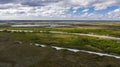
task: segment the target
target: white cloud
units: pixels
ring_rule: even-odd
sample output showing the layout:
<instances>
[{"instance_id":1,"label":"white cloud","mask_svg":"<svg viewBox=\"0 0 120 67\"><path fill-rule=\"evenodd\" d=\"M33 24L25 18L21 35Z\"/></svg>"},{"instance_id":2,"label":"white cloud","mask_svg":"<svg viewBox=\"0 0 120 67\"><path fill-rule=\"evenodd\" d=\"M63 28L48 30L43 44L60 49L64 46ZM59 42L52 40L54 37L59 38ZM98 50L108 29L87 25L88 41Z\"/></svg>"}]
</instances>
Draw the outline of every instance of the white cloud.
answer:
<instances>
[{"instance_id":1,"label":"white cloud","mask_svg":"<svg viewBox=\"0 0 120 67\"><path fill-rule=\"evenodd\" d=\"M116 9L107 13L107 16L110 18L120 18L120 8L119 8L117 9Z\"/></svg>"},{"instance_id":2,"label":"white cloud","mask_svg":"<svg viewBox=\"0 0 120 67\"><path fill-rule=\"evenodd\" d=\"M4 16L8 16L7 15L12 17L15 16L15 17L18 16L25 16L32 17L30 16L36 17L34 16L39 17L59 17L63 18L61 17L68 18L68 17L75 18L77 17L82 18L86 18L86 19L90 17L92 19L96 18L95 19L99 18L97 19L103 18L103 15L101 14L102 15L94 13L94 10L93 13L89 13L90 8L93 7L95 11L99 10L103 10L109 8L107 7L116 6L120 6L120 1L116 0L35 0L37 1L31 0L13 0L10 2L9 3L4 1L4 5L3 3L0 3L0 15L6 17ZM108 15L108 18L113 17L111 16L116 17L120 16L120 9L115 9L117 10L111 11L105 15L104 16L107 18ZM79 8L85 9L81 11L81 12L85 13L81 15L74 15L75 12L76 14ZM70 10L71 7L73 10L73 12L70 12L74 14L69 14L66 12ZM17 1L19 2L18 4ZM16 2L12 2L14 1Z\"/></svg>"},{"instance_id":3,"label":"white cloud","mask_svg":"<svg viewBox=\"0 0 120 67\"><path fill-rule=\"evenodd\" d=\"M97 1L98 0L68 0L70 1L67 0L70 5L76 7L87 7L93 3Z\"/></svg>"},{"instance_id":4,"label":"white cloud","mask_svg":"<svg viewBox=\"0 0 120 67\"><path fill-rule=\"evenodd\" d=\"M90 9L85 9L81 12L88 12L89 10Z\"/></svg>"},{"instance_id":5,"label":"white cloud","mask_svg":"<svg viewBox=\"0 0 120 67\"><path fill-rule=\"evenodd\" d=\"M23 5L19 4L8 3L6 4L0 4L0 9L5 9L14 8L21 7Z\"/></svg>"},{"instance_id":6,"label":"white cloud","mask_svg":"<svg viewBox=\"0 0 120 67\"><path fill-rule=\"evenodd\" d=\"M99 2L92 5L95 7L95 10L101 10L106 9L106 8L111 6L117 3L117 1L115 0L106 0L104 1L100 0L103 2Z\"/></svg>"}]
</instances>

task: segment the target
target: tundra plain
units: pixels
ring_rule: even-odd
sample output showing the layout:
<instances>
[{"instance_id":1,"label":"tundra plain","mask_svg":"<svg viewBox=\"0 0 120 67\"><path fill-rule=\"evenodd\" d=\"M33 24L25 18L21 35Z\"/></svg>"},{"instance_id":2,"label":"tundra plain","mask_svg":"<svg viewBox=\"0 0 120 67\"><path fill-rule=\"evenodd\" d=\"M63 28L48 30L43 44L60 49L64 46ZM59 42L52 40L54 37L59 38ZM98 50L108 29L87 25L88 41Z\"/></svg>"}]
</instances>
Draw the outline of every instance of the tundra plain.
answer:
<instances>
[{"instance_id":1,"label":"tundra plain","mask_svg":"<svg viewBox=\"0 0 120 67\"><path fill-rule=\"evenodd\" d=\"M101 56L84 52L75 52L68 50L65 49L57 50L56 49L51 47L51 46L55 46L60 47L74 49L89 51L104 53L117 56L120 57L120 39L119 41L120 35L120 22L23 22L19 23L16 22L12 23L0 24L0 67L119 67L120 63L120 58L118 58L107 56ZM39 44L46 45L46 47L43 47L35 44ZM95 36L87 36L89 35L97 35ZM80 34L84 34L85 35L80 35Z\"/></svg>"}]
</instances>

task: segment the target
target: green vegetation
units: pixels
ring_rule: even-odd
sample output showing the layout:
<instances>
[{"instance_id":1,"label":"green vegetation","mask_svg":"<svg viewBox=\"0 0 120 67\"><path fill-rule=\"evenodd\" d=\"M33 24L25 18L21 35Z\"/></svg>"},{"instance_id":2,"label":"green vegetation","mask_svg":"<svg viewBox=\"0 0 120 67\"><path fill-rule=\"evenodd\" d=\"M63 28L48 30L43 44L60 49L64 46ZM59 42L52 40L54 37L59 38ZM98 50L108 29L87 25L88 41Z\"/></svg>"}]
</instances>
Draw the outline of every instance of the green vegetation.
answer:
<instances>
[{"instance_id":1,"label":"green vegetation","mask_svg":"<svg viewBox=\"0 0 120 67\"><path fill-rule=\"evenodd\" d=\"M120 23L118 22L112 22L108 24L108 22L102 23L104 22L99 23L95 22L88 22L90 23L82 22L78 22L74 23L70 22L57 22L51 23L53 22L48 23L48 22L41 23L35 22L37 23L30 23L28 22L24 23L24 22L20 24L69 24L73 26L69 27L54 27L56 28L50 27L10 27L10 25L19 24L17 23L9 23L4 25L0 25L0 30L5 30L2 32L0 32L0 67L119 67L120 65L120 59L116 59L111 57L101 56L91 54L80 52L75 53L70 51L64 50L57 51L49 46L57 46L71 48L83 50L87 50L92 51L107 53L111 54L120 55L120 41L118 40L106 39L94 37L76 35L72 34L58 34L48 32L50 31L59 31L73 33L85 33L90 34L107 35L111 36L120 37ZM31 30L36 31L31 33L19 32L11 32L6 30ZM48 46L46 47L39 47L35 46L35 43L44 44ZM47 31L41 33L38 31Z\"/></svg>"},{"instance_id":2,"label":"green vegetation","mask_svg":"<svg viewBox=\"0 0 120 67\"><path fill-rule=\"evenodd\" d=\"M12 37L11 38L19 39L25 41L31 42L33 43L37 43L49 45L53 45L65 47L74 48L87 50L96 51L102 52L113 53L120 54L120 44L119 46L120 42L119 41L107 39L93 38L95 37L82 36L63 34L53 34L48 32L48 33L4 33L4 35L8 35L8 34Z\"/></svg>"},{"instance_id":3,"label":"green vegetation","mask_svg":"<svg viewBox=\"0 0 120 67\"><path fill-rule=\"evenodd\" d=\"M71 27L64 27L56 28L52 28L38 27L30 27L32 28L24 27L15 27L13 28L9 27L3 28L1 29L14 30L33 30L37 32L38 31L59 31L73 33L81 33L92 34L105 35L109 36L120 37L120 26L113 26L115 25L111 26L107 25L109 26L103 26L99 25L101 26L97 26L89 25L90 26L86 25L75 25Z\"/></svg>"},{"instance_id":4,"label":"green vegetation","mask_svg":"<svg viewBox=\"0 0 120 67\"><path fill-rule=\"evenodd\" d=\"M44 48L40 47L37 47L33 44L36 43L41 43L51 45L55 44L54 45L69 47L77 48L75 47L81 48L80 46L84 47L83 46L83 44L87 44L86 41L91 44L90 41L85 39L89 37L82 37L82 35L79 39L78 36L72 35L53 34L49 33L16 33L4 32L0 32L0 63L0 67L114 67L119 67L120 60L119 59L111 58L112 57L99 56L91 54L79 52L78 53L74 53L66 50L56 51L56 50L49 47L49 46ZM97 38L89 38L95 40ZM108 43L106 39L106 41L102 40L103 41ZM113 40L111 43L115 43ZM79 40L79 43L75 43L78 42ZM112 40L107 40L110 41ZM23 43L18 43L21 42ZM80 42L81 40L81 44ZM97 41L96 43L98 43ZM73 40L75 41L72 41ZM71 41L73 42L70 42Z\"/></svg>"}]
</instances>

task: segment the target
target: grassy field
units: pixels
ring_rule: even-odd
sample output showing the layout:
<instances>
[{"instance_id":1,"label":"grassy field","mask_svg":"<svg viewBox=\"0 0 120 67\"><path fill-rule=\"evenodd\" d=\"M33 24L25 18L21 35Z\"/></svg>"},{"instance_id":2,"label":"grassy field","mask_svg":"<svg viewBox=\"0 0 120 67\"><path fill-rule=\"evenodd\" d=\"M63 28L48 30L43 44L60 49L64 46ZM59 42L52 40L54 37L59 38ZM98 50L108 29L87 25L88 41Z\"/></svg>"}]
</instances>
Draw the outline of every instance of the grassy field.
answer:
<instances>
[{"instance_id":1,"label":"grassy field","mask_svg":"<svg viewBox=\"0 0 120 67\"><path fill-rule=\"evenodd\" d=\"M0 25L0 30L6 30L2 32L0 32L0 67L119 67L120 63L120 59L116 59L111 57L94 55L95 54L91 54L80 52L75 53L67 50L62 50L58 51L50 47L51 46L57 46L76 49L92 51L99 52L107 53L117 55L119 56L120 54L120 41L118 40L106 39L93 37L87 36L83 36L71 34L58 34L48 32L50 31L59 31L73 33L81 33L92 34L112 36L116 37L120 37L120 23L116 22L112 22L108 24L108 22L100 22L102 23L96 22L92 22L88 23L84 22L78 22L74 23L70 22L69 23L65 22L57 22L51 23L53 22L48 23L48 22L41 23L35 22L37 23L21 23L24 24L67 24L73 25L70 27L53 27L55 28L49 27L10 27L10 25L19 24L17 23L9 23L4 25ZM32 30L37 32L28 33L22 32L21 33L15 32L5 31L8 30ZM44 44L48 46L46 47L39 47L35 46L35 43ZM47 31L41 33L37 31Z\"/></svg>"},{"instance_id":2,"label":"grassy field","mask_svg":"<svg viewBox=\"0 0 120 67\"><path fill-rule=\"evenodd\" d=\"M59 31L73 33L82 33L91 34L104 35L118 37L120 37L120 23L118 22L110 22L108 25L108 22L72 22L74 23L70 22L65 22L67 23L63 22L59 23L61 22L56 23L58 22L51 23L46 22L42 23L37 23L40 24L68 24L73 26L69 27L58 27L54 28L50 27L51 28L45 27L13 27L15 28L11 27L7 27L7 24L6 27L2 28L4 27L0 28L1 29L5 29L9 30L7 29L12 30L27 30L42 31Z\"/></svg>"},{"instance_id":3,"label":"grassy field","mask_svg":"<svg viewBox=\"0 0 120 67\"><path fill-rule=\"evenodd\" d=\"M100 45L98 44L103 44L102 42L107 42L105 45L107 44L112 47L114 42L114 47L115 45L119 46L115 41L107 40L97 39L93 38L87 39L89 37L80 37L73 35L63 35L47 33L15 33L1 32L0 35L0 67L114 67L119 67L120 63L120 59L116 59L111 57L99 56L91 54L79 52L78 53L74 53L66 50L57 51L54 49L49 47L49 46L44 48L40 47L37 47L33 44L38 43L40 43L50 45L54 45L68 47L82 49L88 48L89 46L90 50L102 51L99 49L90 45L95 43L97 44L96 46ZM95 40L96 42L91 41L90 43L91 39ZM98 42L98 41L102 41L99 43ZM87 41L88 43L85 42ZM19 43L20 42L22 43ZM109 43L110 42L112 43Z\"/></svg>"},{"instance_id":4,"label":"grassy field","mask_svg":"<svg viewBox=\"0 0 120 67\"><path fill-rule=\"evenodd\" d=\"M47 32L49 33L9 33L9 35L13 36L11 38L19 39L21 40L25 40L30 42L44 44L49 45L53 45L65 47L74 48L88 50L102 52L113 53L120 54L120 42L115 40L105 39L92 37L84 36L71 35L69 34L70 35L66 34L54 34ZM5 34L8 35L8 33L4 33L6 32L2 33L5 35Z\"/></svg>"}]
</instances>

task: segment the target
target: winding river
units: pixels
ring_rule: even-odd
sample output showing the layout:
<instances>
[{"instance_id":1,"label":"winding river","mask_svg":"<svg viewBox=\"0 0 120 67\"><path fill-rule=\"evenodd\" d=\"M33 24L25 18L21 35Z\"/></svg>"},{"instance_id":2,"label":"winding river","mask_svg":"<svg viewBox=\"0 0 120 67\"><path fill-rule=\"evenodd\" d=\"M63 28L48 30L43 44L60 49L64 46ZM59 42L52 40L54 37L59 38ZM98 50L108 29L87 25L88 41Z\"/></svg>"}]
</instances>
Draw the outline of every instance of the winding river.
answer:
<instances>
[{"instance_id":1,"label":"winding river","mask_svg":"<svg viewBox=\"0 0 120 67\"><path fill-rule=\"evenodd\" d=\"M63 49L74 52L82 52L86 53L93 54L101 56L104 56L113 57L117 59L120 59L120 56L114 55L109 54L105 53L96 52L83 50L75 49L67 48L55 46L51 46L51 48L53 48L57 50L63 50ZM37 44L35 44L35 46L40 47L47 47L47 45Z\"/></svg>"}]
</instances>

